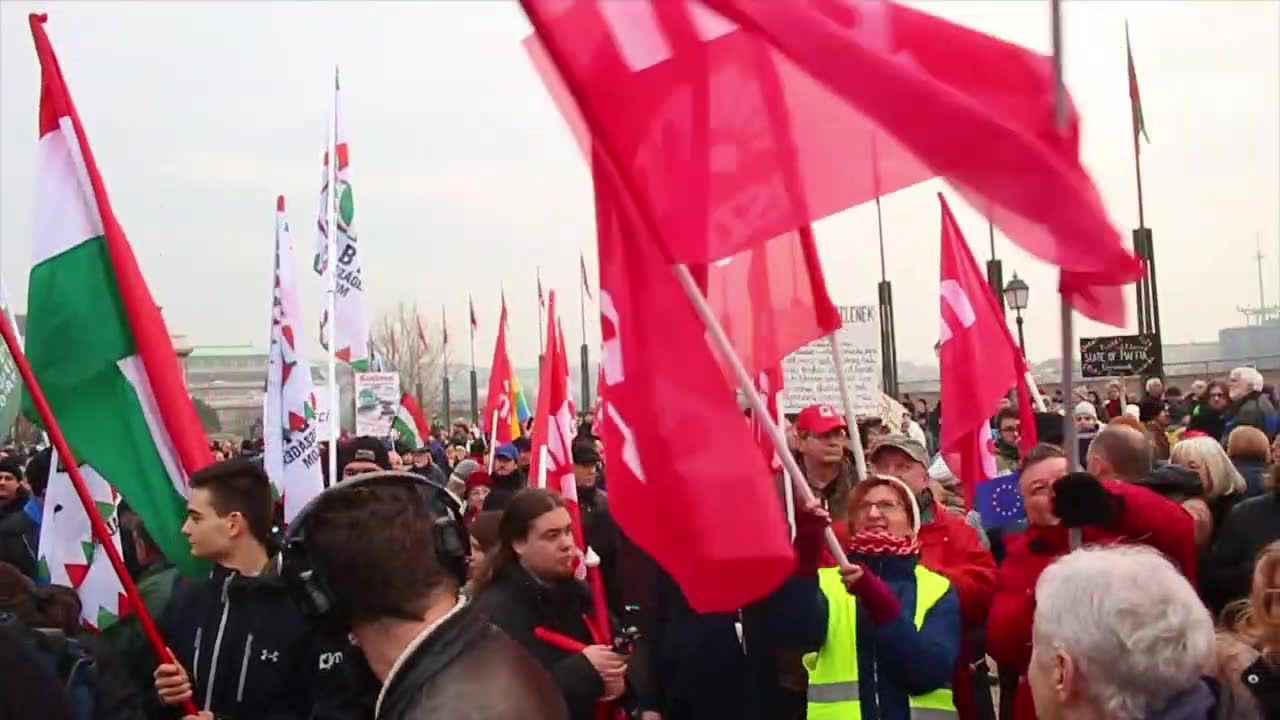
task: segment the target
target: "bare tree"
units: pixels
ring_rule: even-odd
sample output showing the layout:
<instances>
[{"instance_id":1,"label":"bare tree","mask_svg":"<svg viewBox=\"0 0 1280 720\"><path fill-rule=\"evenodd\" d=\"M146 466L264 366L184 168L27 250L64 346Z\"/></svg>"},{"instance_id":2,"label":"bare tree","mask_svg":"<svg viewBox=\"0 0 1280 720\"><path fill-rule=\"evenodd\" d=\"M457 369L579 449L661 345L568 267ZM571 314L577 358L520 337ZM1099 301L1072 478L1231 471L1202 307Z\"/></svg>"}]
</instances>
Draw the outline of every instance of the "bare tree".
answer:
<instances>
[{"instance_id":1,"label":"bare tree","mask_svg":"<svg viewBox=\"0 0 1280 720\"><path fill-rule=\"evenodd\" d=\"M375 352L385 360L390 369L400 373L402 390L417 397L428 420L439 414L442 400L442 378L445 359L443 353L444 349L438 323L433 323L414 306L402 301L393 308L380 313L374 324L372 336Z\"/></svg>"}]
</instances>

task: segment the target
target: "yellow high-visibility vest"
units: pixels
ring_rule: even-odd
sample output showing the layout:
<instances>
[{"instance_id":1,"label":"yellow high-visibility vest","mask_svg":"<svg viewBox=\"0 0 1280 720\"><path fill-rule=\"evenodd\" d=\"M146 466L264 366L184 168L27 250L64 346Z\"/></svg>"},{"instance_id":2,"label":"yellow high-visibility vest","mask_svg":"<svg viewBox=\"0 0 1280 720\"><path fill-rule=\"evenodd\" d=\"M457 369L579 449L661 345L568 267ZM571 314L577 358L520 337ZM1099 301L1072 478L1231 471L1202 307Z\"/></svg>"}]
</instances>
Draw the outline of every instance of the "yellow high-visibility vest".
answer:
<instances>
[{"instance_id":1,"label":"yellow high-visibility vest","mask_svg":"<svg viewBox=\"0 0 1280 720\"><path fill-rule=\"evenodd\" d=\"M818 652L805 655L804 660L809 679L807 713L808 720L860 720L862 716L860 702L857 645L856 600L847 592L837 567L819 569L819 585L828 601L828 623L826 637ZM943 576L917 564L914 571L917 585L914 623L918 631L922 626L927 612L937 604L950 588L950 582ZM956 713L952 692L948 689L941 689L908 698L912 720L954 720Z\"/></svg>"}]
</instances>

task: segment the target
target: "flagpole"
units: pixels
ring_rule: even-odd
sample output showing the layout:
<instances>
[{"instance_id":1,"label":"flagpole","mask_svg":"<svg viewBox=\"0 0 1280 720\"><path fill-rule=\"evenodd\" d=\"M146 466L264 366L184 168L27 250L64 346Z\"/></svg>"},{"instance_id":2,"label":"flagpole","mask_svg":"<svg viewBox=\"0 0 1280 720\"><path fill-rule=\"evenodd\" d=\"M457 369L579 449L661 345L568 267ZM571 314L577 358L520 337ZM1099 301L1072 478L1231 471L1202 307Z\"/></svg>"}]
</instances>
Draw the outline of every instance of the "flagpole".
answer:
<instances>
[{"instance_id":1,"label":"flagpole","mask_svg":"<svg viewBox=\"0 0 1280 720\"><path fill-rule=\"evenodd\" d=\"M538 306L539 322L538 326L539 346L539 371L541 371L541 367L545 351L543 333L544 335L544 328L543 297L540 279L540 267L536 270L538 290Z\"/></svg>"},{"instance_id":2,"label":"flagpole","mask_svg":"<svg viewBox=\"0 0 1280 720\"><path fill-rule=\"evenodd\" d=\"M469 309L470 347L470 388L472 425L479 425L478 392L477 372L476 372L474 348L475 338L475 314L473 300L469 295Z\"/></svg>"},{"instance_id":3,"label":"flagpole","mask_svg":"<svg viewBox=\"0 0 1280 720\"><path fill-rule=\"evenodd\" d=\"M176 662L161 635L150 612L142 600L142 595L126 567L121 554L114 544L112 534L101 515L72 452L16 335L16 328L11 325L6 312L0 312L0 332L21 375L50 440L67 471L78 498L89 519L93 536L102 546L124 590L130 605L136 614L144 634L160 664ZM197 712L193 699L189 698L182 703L183 716L194 716Z\"/></svg>"},{"instance_id":4,"label":"flagpole","mask_svg":"<svg viewBox=\"0 0 1280 720\"><path fill-rule=\"evenodd\" d=\"M739 388L752 406L752 411L773 442L776 453L790 478L796 492L807 507L815 502L815 497L787 444L784 433L771 417L749 374L699 288L686 264L675 264L672 268L692 306L712 336L712 340L721 357L731 366ZM850 567L844 551L829 524L825 534L827 545L843 569Z\"/></svg>"},{"instance_id":5,"label":"flagpole","mask_svg":"<svg viewBox=\"0 0 1280 720\"><path fill-rule=\"evenodd\" d=\"M850 395L839 341L836 332L832 332L828 337L831 350L832 360L835 367L840 392L851 442L851 449L854 457L856 473L855 483L867 478L866 462L859 429L856 423L856 417Z\"/></svg>"},{"instance_id":6,"label":"flagpole","mask_svg":"<svg viewBox=\"0 0 1280 720\"><path fill-rule=\"evenodd\" d=\"M442 401L443 405L442 414L446 431L451 427L450 406L450 395L448 365L448 349L447 318L443 304L442 306Z\"/></svg>"},{"instance_id":7,"label":"flagpole","mask_svg":"<svg viewBox=\"0 0 1280 720\"><path fill-rule=\"evenodd\" d=\"M1051 6L1052 39L1055 79L1055 125L1059 132L1065 130L1068 118L1065 94L1061 10L1061 0L1050 0ZM1073 311L1065 292L1061 297L1061 372L1060 386L1064 403L1070 403L1073 389L1074 371L1074 345ZM1074 471L1079 464L1079 450L1074 419L1068 412L1063 418L1064 442L1070 470Z\"/></svg>"},{"instance_id":8,"label":"flagpole","mask_svg":"<svg viewBox=\"0 0 1280 720\"><path fill-rule=\"evenodd\" d=\"M328 458L328 484L338 483L338 443L341 415L336 356L337 333L336 303L337 281L336 254L337 234L335 204L336 192L336 175L337 87L338 69L335 64L335 83L329 137L326 149L326 195L327 261L329 285L328 292L328 334L329 417L330 435Z\"/></svg>"},{"instance_id":9,"label":"flagpole","mask_svg":"<svg viewBox=\"0 0 1280 720\"><path fill-rule=\"evenodd\" d=\"M582 344L580 349L582 409L591 407L590 397L589 358L586 330L585 295L585 285L586 281L585 270L585 262L580 253L580 267L582 274L579 285L580 295L580 309L582 333Z\"/></svg>"}]
</instances>

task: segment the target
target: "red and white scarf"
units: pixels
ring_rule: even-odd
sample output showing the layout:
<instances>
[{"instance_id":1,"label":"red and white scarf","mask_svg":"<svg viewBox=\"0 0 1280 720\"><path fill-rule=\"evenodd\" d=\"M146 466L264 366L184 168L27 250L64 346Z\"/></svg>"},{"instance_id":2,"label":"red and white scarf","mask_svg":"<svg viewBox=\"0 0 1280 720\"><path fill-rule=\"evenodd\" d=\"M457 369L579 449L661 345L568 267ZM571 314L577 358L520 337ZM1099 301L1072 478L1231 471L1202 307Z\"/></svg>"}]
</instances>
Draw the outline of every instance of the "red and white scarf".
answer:
<instances>
[{"instance_id":1,"label":"red and white scarf","mask_svg":"<svg viewBox=\"0 0 1280 720\"><path fill-rule=\"evenodd\" d=\"M919 541L914 535L905 537L893 535L878 529L873 530L862 530L855 533L850 542L850 550L855 553L870 556L907 556L919 554L920 549Z\"/></svg>"}]
</instances>

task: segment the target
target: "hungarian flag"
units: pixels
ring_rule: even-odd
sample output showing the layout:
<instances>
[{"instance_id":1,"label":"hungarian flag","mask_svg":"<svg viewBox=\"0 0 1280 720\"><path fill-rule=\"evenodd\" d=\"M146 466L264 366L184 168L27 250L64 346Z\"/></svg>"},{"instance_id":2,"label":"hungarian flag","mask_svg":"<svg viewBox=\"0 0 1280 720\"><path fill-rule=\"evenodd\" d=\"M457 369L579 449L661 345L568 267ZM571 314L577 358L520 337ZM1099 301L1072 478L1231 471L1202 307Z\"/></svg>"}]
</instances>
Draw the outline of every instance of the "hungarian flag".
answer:
<instances>
[{"instance_id":1,"label":"hungarian flag","mask_svg":"<svg viewBox=\"0 0 1280 720\"><path fill-rule=\"evenodd\" d=\"M168 330L144 280L124 232L113 213L102 178L44 28L45 15L32 15L29 20L42 73L37 159L32 270L29 278L26 353L78 461L91 466L130 503L167 557L189 573L200 573L202 564L193 559L180 528L186 517L187 476L212 461L201 424L186 388ZM27 397L24 410L34 421L38 416Z\"/></svg>"},{"instance_id":2,"label":"hungarian flag","mask_svg":"<svg viewBox=\"0 0 1280 720\"><path fill-rule=\"evenodd\" d=\"M517 409L513 385L513 372L509 357L506 338L507 316L505 305L503 305L501 314L491 370L485 409L481 419L486 437L494 437L498 445L506 444L523 434ZM496 417L496 432L494 425Z\"/></svg>"},{"instance_id":3,"label":"hungarian flag","mask_svg":"<svg viewBox=\"0 0 1280 720\"><path fill-rule=\"evenodd\" d=\"M1118 325L1125 320L1122 286L1141 276L1141 266L1107 216L1098 193L1078 158L1078 118L1071 108L1065 131L1054 126L1055 81L1050 58L892 2L685 0L596 3L591 0L522 0L548 62L555 67L562 88L578 102L579 125L612 159L647 225L661 229L657 238L669 262L714 263L835 213L933 177L944 177L976 207L989 206L992 222L1027 250L1062 268L1068 298L1089 317Z\"/></svg>"},{"instance_id":4,"label":"hungarian flag","mask_svg":"<svg viewBox=\"0 0 1280 720\"><path fill-rule=\"evenodd\" d=\"M792 570L793 558L788 527L772 473L761 454L742 451L754 441L738 407L736 397L706 339L706 329L689 302L679 282L608 160L597 154L593 164L601 279L600 300L603 347L602 423L612 511L624 532L674 576L695 611L733 611L775 589ZM695 452L687 446L690 436L700 438Z\"/></svg>"},{"instance_id":5,"label":"hungarian flag","mask_svg":"<svg viewBox=\"0 0 1280 720\"><path fill-rule=\"evenodd\" d=\"M1138 146L1137 141L1139 134L1149 143L1141 102L1137 75L1130 43L1128 25L1126 20L1125 31L1129 95L1131 102L1131 110L1135 151Z\"/></svg>"},{"instance_id":6,"label":"hungarian flag","mask_svg":"<svg viewBox=\"0 0 1280 720\"><path fill-rule=\"evenodd\" d=\"M61 465L55 449L51 456L38 543L38 575L42 583L64 586L76 590L81 602L80 623L99 632L133 611L128 597L110 562L107 552L93 536L90 520L77 494L68 472ZM123 552L120 541L118 509L119 495L99 473L88 465L81 465L80 470L96 508L108 528L117 552Z\"/></svg>"},{"instance_id":7,"label":"hungarian flag","mask_svg":"<svg viewBox=\"0 0 1280 720\"><path fill-rule=\"evenodd\" d=\"M988 422L1010 389L1017 388L1024 446L1028 450L1036 441L1034 413L1026 380L1027 366L1005 323L1004 316L952 215L944 197L939 193L941 213L940 333L939 352L941 371L942 433L939 444L947 464L963 485L968 503L972 508L977 486L996 477L994 442Z\"/></svg>"},{"instance_id":8,"label":"hungarian flag","mask_svg":"<svg viewBox=\"0 0 1280 720\"><path fill-rule=\"evenodd\" d=\"M279 195L277 202L272 317L263 431L265 469L276 493L283 501L285 523L289 522L316 495L325 488L318 444L316 401L308 357L310 351L305 336L294 265L294 251L286 215L285 198Z\"/></svg>"},{"instance_id":9,"label":"hungarian flag","mask_svg":"<svg viewBox=\"0 0 1280 720\"><path fill-rule=\"evenodd\" d=\"M328 350L333 339L335 356L360 371L369 367L369 325L361 274L359 248L354 223L354 198L351 180L349 147L342 118L342 98L338 72L335 67L334 86L334 135L331 146L327 145L323 157L323 174L318 225L317 249L314 267L323 277L323 298L320 343ZM330 242L336 243L334 252L337 260L336 283L329 275L336 269L327 267ZM335 318L328 318L328 294L331 282L335 292ZM330 149L336 158L335 182L330 186ZM336 233L329 233L328 214L331 206L336 220Z\"/></svg>"},{"instance_id":10,"label":"hungarian flag","mask_svg":"<svg viewBox=\"0 0 1280 720\"><path fill-rule=\"evenodd\" d=\"M410 393L404 393L401 398L397 414L392 423L392 428L397 434L400 440L409 445L412 450L424 446L429 436L429 429L422 410L416 399Z\"/></svg>"}]
</instances>

